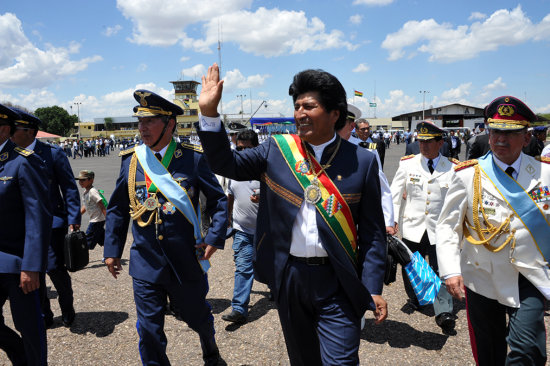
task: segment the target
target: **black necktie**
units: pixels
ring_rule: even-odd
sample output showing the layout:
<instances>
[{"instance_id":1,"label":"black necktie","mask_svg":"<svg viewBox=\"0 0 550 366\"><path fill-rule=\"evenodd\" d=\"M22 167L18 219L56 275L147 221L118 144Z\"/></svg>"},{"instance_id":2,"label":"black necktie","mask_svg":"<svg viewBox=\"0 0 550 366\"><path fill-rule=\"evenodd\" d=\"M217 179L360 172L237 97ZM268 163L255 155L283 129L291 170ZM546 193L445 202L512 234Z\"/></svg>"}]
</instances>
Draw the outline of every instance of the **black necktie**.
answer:
<instances>
[{"instance_id":1,"label":"black necktie","mask_svg":"<svg viewBox=\"0 0 550 366\"><path fill-rule=\"evenodd\" d=\"M512 179L513 177L513 173L514 175L515 169L513 167L509 166L505 171Z\"/></svg>"},{"instance_id":2,"label":"black necktie","mask_svg":"<svg viewBox=\"0 0 550 366\"><path fill-rule=\"evenodd\" d=\"M158 151L156 154L155 152L155 157L160 161L162 161L162 157L160 153Z\"/></svg>"},{"instance_id":3,"label":"black necktie","mask_svg":"<svg viewBox=\"0 0 550 366\"><path fill-rule=\"evenodd\" d=\"M430 172L432 174L434 170L433 165L433 160L431 159L429 159L427 164Z\"/></svg>"}]
</instances>

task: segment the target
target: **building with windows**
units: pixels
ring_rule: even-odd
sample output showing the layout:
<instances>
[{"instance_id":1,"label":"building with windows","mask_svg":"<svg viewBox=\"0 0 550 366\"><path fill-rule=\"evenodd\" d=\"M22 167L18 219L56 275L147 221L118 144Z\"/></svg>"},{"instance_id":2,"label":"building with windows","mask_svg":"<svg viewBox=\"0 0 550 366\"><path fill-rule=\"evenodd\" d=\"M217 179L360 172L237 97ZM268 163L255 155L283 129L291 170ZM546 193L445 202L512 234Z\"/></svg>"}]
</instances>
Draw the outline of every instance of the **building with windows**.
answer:
<instances>
[{"instance_id":1,"label":"building with windows","mask_svg":"<svg viewBox=\"0 0 550 366\"><path fill-rule=\"evenodd\" d=\"M456 103L434 108L432 107L425 110L421 110L407 113L392 117L392 121L401 121L405 123L408 129L412 131L416 128L416 124L424 119L431 121L440 127L445 128L470 128L472 131L477 123L483 123L484 119L484 108L482 108Z\"/></svg>"}]
</instances>

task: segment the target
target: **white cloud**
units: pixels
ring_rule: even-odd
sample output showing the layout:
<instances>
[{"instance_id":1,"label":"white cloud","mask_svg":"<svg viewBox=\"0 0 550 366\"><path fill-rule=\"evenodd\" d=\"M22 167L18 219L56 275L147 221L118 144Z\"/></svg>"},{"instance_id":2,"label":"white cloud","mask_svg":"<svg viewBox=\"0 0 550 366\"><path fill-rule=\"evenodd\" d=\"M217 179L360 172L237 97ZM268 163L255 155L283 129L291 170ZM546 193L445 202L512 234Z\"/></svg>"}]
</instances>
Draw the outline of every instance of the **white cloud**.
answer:
<instances>
[{"instance_id":1,"label":"white cloud","mask_svg":"<svg viewBox=\"0 0 550 366\"><path fill-rule=\"evenodd\" d=\"M350 16L349 20L351 24L357 25L361 24L362 20L362 15L356 14L351 16Z\"/></svg>"},{"instance_id":2,"label":"white cloud","mask_svg":"<svg viewBox=\"0 0 550 366\"><path fill-rule=\"evenodd\" d=\"M512 10L502 9L496 11L483 22L474 22L471 26L465 25L460 25L454 28L451 24L445 23L439 24L433 19L406 22L399 31L387 35L381 46L389 51L389 60L396 60L406 55L406 48L419 44L415 50L430 54L429 61L451 62L474 58L481 52L494 51L503 46L511 46L531 41L550 40L550 14L546 15L539 24L533 24L519 6Z\"/></svg>"},{"instance_id":3,"label":"white cloud","mask_svg":"<svg viewBox=\"0 0 550 366\"><path fill-rule=\"evenodd\" d=\"M131 41L138 44L144 44L158 46L168 46L176 44L187 38L184 29L189 25L210 20L224 14L232 12L251 5L252 0L204 0L199 3L192 0L117 0L117 6L124 16L132 21L134 26Z\"/></svg>"},{"instance_id":4,"label":"white cloud","mask_svg":"<svg viewBox=\"0 0 550 366\"><path fill-rule=\"evenodd\" d=\"M223 33L223 42L233 42L238 44L240 49L246 52L267 57L278 56L287 53L296 54L314 50L321 50L344 47L351 50L358 47L343 39L345 34L338 30L326 31L324 22L315 17L308 19L303 11L294 11L260 8L253 12L242 9L250 7L252 0L204 0L198 7L195 1L187 0L118 0L117 5L125 17L131 20L134 25L131 42L156 46L170 46L178 43L187 48L191 48L198 52L212 53L211 46L217 44L220 26ZM185 30L188 26L204 22L203 39L195 39L188 35Z\"/></svg>"},{"instance_id":5,"label":"white cloud","mask_svg":"<svg viewBox=\"0 0 550 366\"><path fill-rule=\"evenodd\" d=\"M507 84L502 81L502 77L499 77L496 79L491 83L487 85L483 88L484 90L489 91L497 90L506 88Z\"/></svg>"},{"instance_id":6,"label":"white cloud","mask_svg":"<svg viewBox=\"0 0 550 366\"><path fill-rule=\"evenodd\" d=\"M284 54L298 54L308 52L336 48L346 48L350 50L355 50L358 46L344 40L344 33L338 30L326 31L325 25L320 19L315 17L308 19L303 11L290 11L275 9L268 9L261 7L254 12L246 11L233 12L220 17L220 21L223 26L223 42L236 42L242 51L267 57L272 57ZM218 42L218 21L214 19L205 25L205 39L194 40L189 38L182 41L183 47L191 47L199 52L211 52L210 47Z\"/></svg>"},{"instance_id":7,"label":"white cloud","mask_svg":"<svg viewBox=\"0 0 550 366\"><path fill-rule=\"evenodd\" d=\"M190 78L194 80L201 80L201 77L207 73L207 68L202 64L198 64L194 66L193 67L184 69L181 71L182 77L182 79L189 79Z\"/></svg>"},{"instance_id":8,"label":"white cloud","mask_svg":"<svg viewBox=\"0 0 550 366\"><path fill-rule=\"evenodd\" d=\"M108 27L101 33L107 37L110 37L117 34L122 28L122 26L117 24L118 25L116 25L112 27Z\"/></svg>"},{"instance_id":9,"label":"white cloud","mask_svg":"<svg viewBox=\"0 0 550 366\"><path fill-rule=\"evenodd\" d=\"M377 6L383 6L391 4L394 0L355 0L353 3L353 5L358 5Z\"/></svg>"},{"instance_id":10,"label":"white cloud","mask_svg":"<svg viewBox=\"0 0 550 366\"><path fill-rule=\"evenodd\" d=\"M38 88L45 87L58 80L86 69L90 63L101 61L103 57L96 55L78 60L71 60L71 55L79 52L80 45L72 41L67 48L46 45L46 49L40 49L36 47L28 40L23 31L20 20L13 14L7 13L0 16L0 53L0 87Z\"/></svg>"},{"instance_id":11,"label":"white cloud","mask_svg":"<svg viewBox=\"0 0 550 366\"><path fill-rule=\"evenodd\" d=\"M445 91L441 94L441 98L445 100L450 100L452 104L453 103L456 103L457 100L460 100L466 96L469 95L471 87L472 87L472 82L468 82L470 83L466 83L462 84L455 88L450 89Z\"/></svg>"},{"instance_id":12,"label":"white cloud","mask_svg":"<svg viewBox=\"0 0 550 366\"><path fill-rule=\"evenodd\" d=\"M257 88L263 86L266 79L271 76L268 74L261 75L259 74L253 75L246 77L242 74L240 70L236 69L226 72L224 79L224 91L231 91L240 89L244 89Z\"/></svg>"},{"instance_id":13,"label":"white cloud","mask_svg":"<svg viewBox=\"0 0 550 366\"><path fill-rule=\"evenodd\" d=\"M190 60L190 57L186 56L182 56L180 59L181 62L184 62Z\"/></svg>"},{"instance_id":14,"label":"white cloud","mask_svg":"<svg viewBox=\"0 0 550 366\"><path fill-rule=\"evenodd\" d=\"M147 64L142 63L138 65L137 70L139 72L145 72L147 70L148 66Z\"/></svg>"},{"instance_id":15,"label":"white cloud","mask_svg":"<svg viewBox=\"0 0 550 366\"><path fill-rule=\"evenodd\" d=\"M355 73L361 73L366 72L370 70L370 67L364 63L361 63L355 67L352 71Z\"/></svg>"},{"instance_id":16,"label":"white cloud","mask_svg":"<svg viewBox=\"0 0 550 366\"><path fill-rule=\"evenodd\" d=\"M482 20L487 18L487 15L483 13L479 12L472 12L468 20Z\"/></svg>"}]
</instances>

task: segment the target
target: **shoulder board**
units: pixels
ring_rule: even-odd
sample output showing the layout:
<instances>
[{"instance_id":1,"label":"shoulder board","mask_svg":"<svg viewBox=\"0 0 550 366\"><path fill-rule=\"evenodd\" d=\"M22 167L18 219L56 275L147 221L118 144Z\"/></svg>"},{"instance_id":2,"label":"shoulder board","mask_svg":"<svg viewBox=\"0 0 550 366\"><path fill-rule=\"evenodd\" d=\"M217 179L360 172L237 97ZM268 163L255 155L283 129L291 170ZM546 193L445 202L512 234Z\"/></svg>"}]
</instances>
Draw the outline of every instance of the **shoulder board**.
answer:
<instances>
[{"instance_id":1,"label":"shoulder board","mask_svg":"<svg viewBox=\"0 0 550 366\"><path fill-rule=\"evenodd\" d=\"M455 158L448 157L448 159L451 163L456 164L454 165L460 164L460 160L459 160Z\"/></svg>"},{"instance_id":2,"label":"shoulder board","mask_svg":"<svg viewBox=\"0 0 550 366\"><path fill-rule=\"evenodd\" d=\"M473 160L469 160L461 162L454 167L455 172L456 171L459 171L466 168L477 165L478 164L478 160L476 159L471 159Z\"/></svg>"},{"instance_id":3,"label":"shoulder board","mask_svg":"<svg viewBox=\"0 0 550 366\"><path fill-rule=\"evenodd\" d=\"M369 143L369 147L368 148L372 150L377 148L377 143Z\"/></svg>"},{"instance_id":4,"label":"shoulder board","mask_svg":"<svg viewBox=\"0 0 550 366\"><path fill-rule=\"evenodd\" d=\"M414 157L416 155L412 154L411 155L403 156L400 160L402 161L410 159Z\"/></svg>"},{"instance_id":5,"label":"shoulder board","mask_svg":"<svg viewBox=\"0 0 550 366\"><path fill-rule=\"evenodd\" d=\"M35 151L25 149L17 146L17 147L14 148L14 152L15 151L21 155L27 157L33 154L34 152Z\"/></svg>"},{"instance_id":6,"label":"shoulder board","mask_svg":"<svg viewBox=\"0 0 550 366\"><path fill-rule=\"evenodd\" d=\"M197 145L188 143L181 143L180 145L184 148L192 150L196 152L203 153L203 150L201 145Z\"/></svg>"},{"instance_id":7,"label":"shoulder board","mask_svg":"<svg viewBox=\"0 0 550 366\"><path fill-rule=\"evenodd\" d=\"M125 150L121 151L120 150L119 156L125 156L129 154L134 152L135 151L135 147L132 147Z\"/></svg>"},{"instance_id":8,"label":"shoulder board","mask_svg":"<svg viewBox=\"0 0 550 366\"><path fill-rule=\"evenodd\" d=\"M535 158L543 163L550 164L550 157L544 156L540 156L538 157Z\"/></svg>"}]
</instances>

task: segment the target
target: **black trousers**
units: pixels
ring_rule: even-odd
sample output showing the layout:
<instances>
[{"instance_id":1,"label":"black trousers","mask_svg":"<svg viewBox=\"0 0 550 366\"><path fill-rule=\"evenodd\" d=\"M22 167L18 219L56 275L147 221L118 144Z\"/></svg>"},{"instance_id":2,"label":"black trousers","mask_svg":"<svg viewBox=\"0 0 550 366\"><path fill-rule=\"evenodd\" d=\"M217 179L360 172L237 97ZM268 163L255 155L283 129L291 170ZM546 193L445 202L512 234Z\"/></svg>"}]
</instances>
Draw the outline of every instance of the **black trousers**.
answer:
<instances>
[{"instance_id":1,"label":"black trousers","mask_svg":"<svg viewBox=\"0 0 550 366\"><path fill-rule=\"evenodd\" d=\"M545 299L536 287L520 274L518 281L520 300L520 308L512 308L501 304L496 300L487 298L466 287L466 302L472 351L477 364L481 366L488 365L544 365L547 359L546 348L546 334L544 320L544 313ZM507 347L511 349L507 355Z\"/></svg>"}]
</instances>

